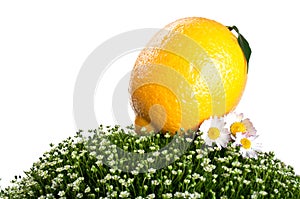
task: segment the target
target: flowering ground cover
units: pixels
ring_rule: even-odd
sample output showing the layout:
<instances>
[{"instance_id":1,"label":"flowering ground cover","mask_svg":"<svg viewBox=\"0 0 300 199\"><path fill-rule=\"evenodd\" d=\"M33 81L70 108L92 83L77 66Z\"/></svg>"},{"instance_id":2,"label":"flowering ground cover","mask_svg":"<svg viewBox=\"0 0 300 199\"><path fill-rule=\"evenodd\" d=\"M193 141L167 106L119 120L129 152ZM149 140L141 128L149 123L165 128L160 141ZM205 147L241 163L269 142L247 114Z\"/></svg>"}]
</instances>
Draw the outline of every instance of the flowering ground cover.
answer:
<instances>
[{"instance_id":1,"label":"flowering ground cover","mask_svg":"<svg viewBox=\"0 0 300 199\"><path fill-rule=\"evenodd\" d=\"M79 131L74 137L70 137L55 146L51 144L51 150L47 152L34 163L31 169L25 172L25 177L20 178L16 176L11 186L0 190L0 198L113 198L290 198L295 199L300 197L300 177L295 174L293 168L276 159L273 152L261 152L253 141L256 137L256 131L252 124L249 120L236 115L235 120L229 123L218 118L212 118L207 121L209 128L205 128L205 124L196 132L190 132L182 136L178 134L172 137L167 133L149 133L144 136L137 136L131 127L122 130L119 126L109 127L102 126L90 132L89 137L83 136L83 132ZM234 129L241 129L233 134ZM242 126L246 132L241 132Z\"/></svg>"}]
</instances>

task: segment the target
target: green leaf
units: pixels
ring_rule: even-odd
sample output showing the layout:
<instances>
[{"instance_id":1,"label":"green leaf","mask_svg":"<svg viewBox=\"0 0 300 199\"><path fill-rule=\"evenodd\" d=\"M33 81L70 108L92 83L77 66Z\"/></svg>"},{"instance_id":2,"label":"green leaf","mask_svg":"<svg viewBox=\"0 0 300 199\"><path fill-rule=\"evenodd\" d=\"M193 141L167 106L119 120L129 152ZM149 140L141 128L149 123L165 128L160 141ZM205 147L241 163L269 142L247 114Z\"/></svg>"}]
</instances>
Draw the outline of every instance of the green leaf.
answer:
<instances>
[{"instance_id":1,"label":"green leaf","mask_svg":"<svg viewBox=\"0 0 300 199\"><path fill-rule=\"evenodd\" d=\"M238 38L237 39L240 46L243 52L247 62L247 73L249 69L249 60L252 52L250 46L248 42L242 34L241 35L237 27L235 26L227 26L227 27L230 31L235 30L238 35Z\"/></svg>"}]
</instances>

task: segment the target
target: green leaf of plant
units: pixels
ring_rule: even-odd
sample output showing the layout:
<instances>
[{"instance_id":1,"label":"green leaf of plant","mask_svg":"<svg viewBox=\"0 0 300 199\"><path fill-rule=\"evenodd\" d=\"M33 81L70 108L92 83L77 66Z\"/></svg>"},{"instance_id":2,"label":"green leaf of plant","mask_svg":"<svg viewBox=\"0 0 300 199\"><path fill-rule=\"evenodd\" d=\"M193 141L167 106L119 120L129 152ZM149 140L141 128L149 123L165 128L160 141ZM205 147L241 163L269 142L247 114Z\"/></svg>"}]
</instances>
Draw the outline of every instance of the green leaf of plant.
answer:
<instances>
[{"instance_id":1,"label":"green leaf of plant","mask_svg":"<svg viewBox=\"0 0 300 199\"><path fill-rule=\"evenodd\" d=\"M238 38L237 39L240 46L243 52L247 62L247 73L249 69L249 60L252 52L250 46L248 42L242 34L241 35L237 27L235 26L227 26L227 27L230 31L235 30L237 33L238 34Z\"/></svg>"}]
</instances>

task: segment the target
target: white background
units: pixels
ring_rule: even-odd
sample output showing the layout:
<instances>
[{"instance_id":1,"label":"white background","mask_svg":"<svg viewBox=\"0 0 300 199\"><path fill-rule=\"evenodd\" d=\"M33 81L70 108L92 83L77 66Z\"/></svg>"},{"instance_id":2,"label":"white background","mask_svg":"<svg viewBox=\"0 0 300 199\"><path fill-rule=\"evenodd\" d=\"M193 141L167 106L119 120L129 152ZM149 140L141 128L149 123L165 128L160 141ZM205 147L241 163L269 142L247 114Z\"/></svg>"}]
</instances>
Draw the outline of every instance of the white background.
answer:
<instances>
[{"instance_id":1,"label":"white background","mask_svg":"<svg viewBox=\"0 0 300 199\"><path fill-rule=\"evenodd\" d=\"M160 28L179 18L191 16L199 16L214 19L226 25L236 25L247 39L251 45L253 53L250 62L250 67L247 87L238 109L251 119L261 136L265 150L273 150L281 160L293 166L300 175L299 141L300 137L299 120L300 105L299 88L300 83L299 72L299 53L300 39L299 22L300 14L297 1L163 1L159 0L143 1L134 0L122 1L73 1L1 1L0 6L0 169L1 187L6 186L13 177L30 168L33 162L37 160L49 147L49 142L57 143L69 136L73 136L77 130L73 118L73 93L76 77L83 63L89 54L104 41L119 33L139 28ZM114 79L101 88L104 83L98 86L95 109L99 123L114 124L111 114L111 94L118 79L131 69L137 54L134 53L120 59L112 66L116 68L107 73L106 81Z\"/></svg>"}]
</instances>

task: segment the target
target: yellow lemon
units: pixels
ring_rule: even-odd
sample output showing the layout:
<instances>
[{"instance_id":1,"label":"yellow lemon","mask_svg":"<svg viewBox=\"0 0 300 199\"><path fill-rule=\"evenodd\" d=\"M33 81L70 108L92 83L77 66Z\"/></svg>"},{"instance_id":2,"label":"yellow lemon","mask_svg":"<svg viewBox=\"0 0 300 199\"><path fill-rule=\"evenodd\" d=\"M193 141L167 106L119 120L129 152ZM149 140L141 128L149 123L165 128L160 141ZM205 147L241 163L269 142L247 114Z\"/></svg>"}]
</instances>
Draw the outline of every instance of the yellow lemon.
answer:
<instances>
[{"instance_id":1,"label":"yellow lemon","mask_svg":"<svg viewBox=\"0 0 300 199\"><path fill-rule=\"evenodd\" d=\"M211 116L221 116L233 110L239 102L245 87L247 78L247 60L236 36L225 26L215 21L209 19L196 17L180 19L168 25L157 33L140 53L132 70L129 88L129 92L131 97L130 101L136 116L135 122L136 130L140 131L143 126L146 131L152 130L156 131L169 132L172 134L190 129L195 131L203 121Z\"/></svg>"}]
</instances>

